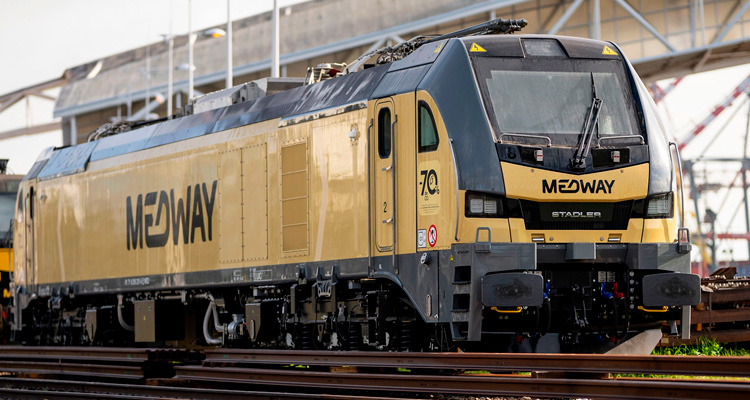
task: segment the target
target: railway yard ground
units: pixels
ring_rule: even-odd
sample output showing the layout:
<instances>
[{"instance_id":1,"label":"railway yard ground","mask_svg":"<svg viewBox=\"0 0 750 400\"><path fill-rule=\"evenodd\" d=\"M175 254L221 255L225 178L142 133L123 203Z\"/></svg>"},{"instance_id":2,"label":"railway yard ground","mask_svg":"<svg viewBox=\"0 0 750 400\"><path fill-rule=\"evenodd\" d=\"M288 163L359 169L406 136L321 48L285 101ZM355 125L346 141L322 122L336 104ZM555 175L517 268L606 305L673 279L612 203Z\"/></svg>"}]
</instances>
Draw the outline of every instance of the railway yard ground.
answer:
<instances>
[{"instance_id":1,"label":"railway yard ground","mask_svg":"<svg viewBox=\"0 0 750 400\"><path fill-rule=\"evenodd\" d=\"M662 356L547 354L433 353L294 351L235 349L203 350L73 347L41 347L8 346L0 348L0 398L134 398L249 399L426 399L564 398L621 399L747 399L750 395L750 357Z\"/></svg>"},{"instance_id":2,"label":"railway yard ground","mask_svg":"<svg viewBox=\"0 0 750 400\"><path fill-rule=\"evenodd\" d=\"M251 399L391 399L490 400L570 398L581 399L750 399L750 357L742 345L720 345L719 342L750 342L750 329L744 327L745 305L750 303L747 278L715 275L703 280L703 301L693 309L691 341L681 341L665 337L653 355L442 353L388 352L284 351L257 349L214 349L196 350L153 348L53 347L0 346L0 398L19 399L55 398L130 398Z\"/></svg>"},{"instance_id":3,"label":"railway yard ground","mask_svg":"<svg viewBox=\"0 0 750 400\"><path fill-rule=\"evenodd\" d=\"M750 356L743 344L750 342L750 321L746 305L750 303L750 279L734 276L735 271L728 270L702 280L702 302L693 308L691 325L692 337L689 341L679 340L665 335L654 355L530 354L303 351L251 349L216 349L194 350L157 348L52 347L0 346L0 398L17 399L58 398L114 398L267 399L418 399L469 400L574 398L579 399L750 399Z\"/></svg>"}]
</instances>

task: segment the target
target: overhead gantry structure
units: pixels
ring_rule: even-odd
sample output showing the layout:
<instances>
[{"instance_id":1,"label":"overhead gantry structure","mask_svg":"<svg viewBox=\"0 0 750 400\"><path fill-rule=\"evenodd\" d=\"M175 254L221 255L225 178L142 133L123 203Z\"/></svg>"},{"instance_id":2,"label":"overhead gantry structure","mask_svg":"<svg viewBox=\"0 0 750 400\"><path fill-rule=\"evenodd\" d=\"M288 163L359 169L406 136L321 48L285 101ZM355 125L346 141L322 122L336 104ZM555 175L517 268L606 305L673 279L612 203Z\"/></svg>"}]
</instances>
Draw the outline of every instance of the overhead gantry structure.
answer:
<instances>
[{"instance_id":1,"label":"overhead gantry structure","mask_svg":"<svg viewBox=\"0 0 750 400\"><path fill-rule=\"evenodd\" d=\"M406 0L389 1L387 8L380 2L363 2L354 0L304 2L284 8L280 14L281 48L280 63L283 76L303 76L307 67L323 61L349 62L368 50L403 41L420 34L454 31L499 16L506 18L525 18L530 21L524 32L556 34L612 40L633 60L638 73L647 81L682 76L697 72L750 62L750 0L689 0L665 2L622 0L438 0L416 3ZM65 144L85 140L87 134L103 123L155 113L163 117L167 108L153 99L167 92L167 43L157 42L150 45L97 60L69 69L66 73L70 78L66 81L56 101L54 117L61 118ZM271 67L270 50L272 24L269 12L233 22L234 51L233 74L237 84L266 76ZM202 93L223 88L226 72L225 38L209 42L199 38L195 46L195 86ZM177 65L187 58L186 34L174 38L174 58ZM187 72L175 71L175 94L187 88ZM6 131L0 126L0 139L31 133L30 129ZM148 63L153 71L148 85L141 71ZM0 110L14 104L7 102L9 94L0 98Z\"/></svg>"}]
</instances>

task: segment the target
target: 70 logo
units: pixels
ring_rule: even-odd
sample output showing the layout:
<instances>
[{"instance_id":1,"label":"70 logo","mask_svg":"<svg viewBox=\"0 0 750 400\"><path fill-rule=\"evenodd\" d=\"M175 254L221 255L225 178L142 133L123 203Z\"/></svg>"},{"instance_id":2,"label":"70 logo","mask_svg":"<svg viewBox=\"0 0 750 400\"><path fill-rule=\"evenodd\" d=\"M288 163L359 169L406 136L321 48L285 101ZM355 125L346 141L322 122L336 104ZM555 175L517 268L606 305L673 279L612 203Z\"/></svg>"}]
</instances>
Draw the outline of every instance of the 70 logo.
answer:
<instances>
[{"instance_id":1,"label":"70 logo","mask_svg":"<svg viewBox=\"0 0 750 400\"><path fill-rule=\"evenodd\" d=\"M421 170L420 174L422 177L422 182L421 184L422 188L420 196L425 196L425 189L430 195L439 194L438 181L438 177L436 172L433 168L428 170Z\"/></svg>"}]
</instances>

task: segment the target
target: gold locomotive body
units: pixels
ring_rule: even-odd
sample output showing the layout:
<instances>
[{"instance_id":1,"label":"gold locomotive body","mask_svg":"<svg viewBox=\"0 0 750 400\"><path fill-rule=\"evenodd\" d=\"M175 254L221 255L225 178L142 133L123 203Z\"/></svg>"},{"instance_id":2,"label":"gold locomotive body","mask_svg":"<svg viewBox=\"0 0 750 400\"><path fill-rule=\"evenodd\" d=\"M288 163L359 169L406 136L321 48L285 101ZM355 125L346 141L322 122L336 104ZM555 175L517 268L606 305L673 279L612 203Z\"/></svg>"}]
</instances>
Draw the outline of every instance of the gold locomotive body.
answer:
<instances>
[{"instance_id":1,"label":"gold locomotive body","mask_svg":"<svg viewBox=\"0 0 750 400\"><path fill-rule=\"evenodd\" d=\"M312 348L449 349L457 343L463 348L506 349L498 335L529 338L534 346L549 331L554 351L600 348L639 331L684 316L680 311L698 296L697 276L689 274L689 256L677 241L677 185L668 147L659 133L638 78L613 44L580 39L527 36L447 39L425 44L402 60L273 95L150 125L136 130L43 154L23 183L16 214L13 328L20 340L44 343L121 343L174 341ZM554 42L567 58L550 63L596 62L619 79L640 141L598 146L583 169L562 166L575 148L566 142L535 143L539 135L505 134L490 110L493 106L480 62L543 62L524 48L535 41ZM670 200L651 216L649 201L655 194ZM619 162L601 162L602 154L614 154Z\"/></svg>"}]
</instances>

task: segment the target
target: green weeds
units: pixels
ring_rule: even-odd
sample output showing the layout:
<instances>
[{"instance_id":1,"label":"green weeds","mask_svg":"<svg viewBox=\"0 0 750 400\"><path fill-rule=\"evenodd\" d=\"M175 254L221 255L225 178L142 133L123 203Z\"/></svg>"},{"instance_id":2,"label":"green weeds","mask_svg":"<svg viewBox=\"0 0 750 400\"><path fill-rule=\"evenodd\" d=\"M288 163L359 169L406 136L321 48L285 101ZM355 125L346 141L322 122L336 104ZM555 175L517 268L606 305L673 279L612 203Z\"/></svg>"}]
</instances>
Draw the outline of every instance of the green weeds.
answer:
<instances>
[{"instance_id":1,"label":"green weeds","mask_svg":"<svg viewBox=\"0 0 750 400\"><path fill-rule=\"evenodd\" d=\"M708 356L750 356L750 352L746 349L730 345L718 343L714 338L700 337L697 344L693 345L687 345L672 347L656 347L652 353L654 355L685 355Z\"/></svg>"}]
</instances>

